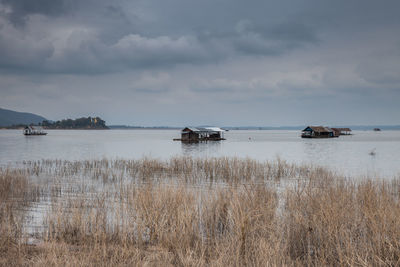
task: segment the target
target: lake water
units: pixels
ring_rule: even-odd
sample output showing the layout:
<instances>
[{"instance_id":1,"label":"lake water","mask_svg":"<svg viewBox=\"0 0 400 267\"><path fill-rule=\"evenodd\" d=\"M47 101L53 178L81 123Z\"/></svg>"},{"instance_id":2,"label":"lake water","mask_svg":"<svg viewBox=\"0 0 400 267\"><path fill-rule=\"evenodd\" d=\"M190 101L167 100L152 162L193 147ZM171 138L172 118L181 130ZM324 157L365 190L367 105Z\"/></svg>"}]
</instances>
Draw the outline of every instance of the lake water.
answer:
<instances>
[{"instance_id":1,"label":"lake water","mask_svg":"<svg viewBox=\"0 0 400 267\"><path fill-rule=\"evenodd\" d=\"M0 166L7 166L27 160L54 159L77 160L85 159L118 158L129 159L147 157L166 159L172 156L215 157L225 156L234 157L250 157L261 161L268 160L273 160L278 157L289 162L313 164L320 165L337 171L342 174L361 176L367 175L372 176L378 175L387 177L400 176L400 131L384 131L380 132L368 131L353 131L353 135L329 139L301 139L299 131L245 130L233 130L225 133L226 141L191 144L185 144L171 139L180 137L180 131L176 130L106 130L102 131L86 130L49 130L47 136L24 136L20 130L0 130Z\"/></svg>"}]
</instances>

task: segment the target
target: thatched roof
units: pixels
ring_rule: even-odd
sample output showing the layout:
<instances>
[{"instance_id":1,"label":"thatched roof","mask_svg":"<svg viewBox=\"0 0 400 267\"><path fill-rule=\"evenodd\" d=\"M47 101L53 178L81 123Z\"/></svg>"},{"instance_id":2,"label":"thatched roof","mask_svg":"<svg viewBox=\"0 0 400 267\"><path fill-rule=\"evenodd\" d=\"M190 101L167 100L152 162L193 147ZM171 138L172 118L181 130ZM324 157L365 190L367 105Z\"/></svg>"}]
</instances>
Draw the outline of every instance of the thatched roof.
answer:
<instances>
[{"instance_id":1,"label":"thatched roof","mask_svg":"<svg viewBox=\"0 0 400 267\"><path fill-rule=\"evenodd\" d=\"M303 131L308 131L312 130L312 131L321 133L322 132L333 132L333 130L331 128L322 126L310 126L306 127Z\"/></svg>"},{"instance_id":2,"label":"thatched roof","mask_svg":"<svg viewBox=\"0 0 400 267\"><path fill-rule=\"evenodd\" d=\"M348 132L353 131L349 128L332 128L333 130L343 132Z\"/></svg>"}]
</instances>

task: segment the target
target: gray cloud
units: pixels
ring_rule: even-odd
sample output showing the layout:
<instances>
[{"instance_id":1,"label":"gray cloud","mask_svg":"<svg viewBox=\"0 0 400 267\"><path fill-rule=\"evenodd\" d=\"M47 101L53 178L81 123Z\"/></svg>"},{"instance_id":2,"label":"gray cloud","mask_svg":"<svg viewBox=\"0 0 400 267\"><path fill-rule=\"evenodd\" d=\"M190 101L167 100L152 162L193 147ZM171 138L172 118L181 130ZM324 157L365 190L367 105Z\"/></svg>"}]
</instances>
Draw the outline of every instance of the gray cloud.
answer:
<instances>
[{"instance_id":1,"label":"gray cloud","mask_svg":"<svg viewBox=\"0 0 400 267\"><path fill-rule=\"evenodd\" d=\"M359 76L366 81L374 84L386 86L391 86L396 88L400 88L400 48L396 51L390 51L393 53L386 54L380 54L373 57L364 59L356 68L356 71Z\"/></svg>"},{"instance_id":2,"label":"gray cloud","mask_svg":"<svg viewBox=\"0 0 400 267\"><path fill-rule=\"evenodd\" d=\"M1 4L10 8L10 10L7 15L11 22L14 24L20 25L25 23L28 16L34 14L38 14L48 16L58 16L66 13L71 10L75 7L77 2L73 0L72 1L60 0L37 0L33 1L19 0L1 0L0 2Z\"/></svg>"},{"instance_id":3,"label":"gray cloud","mask_svg":"<svg viewBox=\"0 0 400 267\"><path fill-rule=\"evenodd\" d=\"M315 0L281 1L252 0L248 1L228 0L205 0L201 1L173 0L160 1L150 0L51 0L0 0L0 106L47 114L54 114L54 118L77 115L87 112L95 112L112 122L134 124L208 124L206 120L216 113L221 114L221 123L252 124L301 124L306 118L325 119L340 124L349 122L366 123L369 118L381 118L385 121L395 121L399 113L396 102L400 102L400 32L399 1L352 0L322 1ZM303 106L312 106L316 104L339 112L323 115L310 112ZM373 114L368 108L375 99L380 101ZM58 98L57 105L45 103ZM181 109L189 110L183 115ZM207 110L202 110L207 103ZM140 114L135 116L125 114Z\"/></svg>"},{"instance_id":4,"label":"gray cloud","mask_svg":"<svg viewBox=\"0 0 400 267\"><path fill-rule=\"evenodd\" d=\"M255 25L251 20L241 20L236 25L236 32L230 36L230 40L232 43L235 50L243 54L273 56L282 54L293 49L299 48L305 45L314 44L318 41L315 32L303 25L295 23L275 24L268 27L264 27L260 25Z\"/></svg>"},{"instance_id":5,"label":"gray cloud","mask_svg":"<svg viewBox=\"0 0 400 267\"><path fill-rule=\"evenodd\" d=\"M137 11L127 11L122 6L123 1L116 1L113 6L104 1L48 1L44 0L36 2L3 0L0 24L1 48L8 56L0 60L0 66L8 71L19 69L26 72L53 73L72 73L89 74L102 73L141 68L161 68L174 66L178 64L198 64L213 63L232 57L236 54L263 55L261 56L279 55L317 40L315 32L303 24L296 22L291 23L287 22L265 26L255 22L238 18L230 24L221 24L222 28L218 29L211 25L207 25L206 33L188 30L180 33L174 29L164 29L160 32L155 31L151 25L146 24L146 16ZM24 22L24 27L13 23L16 19ZM159 19L163 20L170 17L166 16Z\"/></svg>"}]
</instances>

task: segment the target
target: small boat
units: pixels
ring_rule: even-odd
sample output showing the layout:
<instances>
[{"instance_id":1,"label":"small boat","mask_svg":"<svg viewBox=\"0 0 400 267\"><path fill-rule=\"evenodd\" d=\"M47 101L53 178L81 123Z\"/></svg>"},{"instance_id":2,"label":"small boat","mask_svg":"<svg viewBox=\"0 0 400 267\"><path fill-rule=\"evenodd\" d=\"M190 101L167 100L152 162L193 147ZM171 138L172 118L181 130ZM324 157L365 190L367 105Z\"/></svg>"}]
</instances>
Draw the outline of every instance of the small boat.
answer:
<instances>
[{"instance_id":1,"label":"small boat","mask_svg":"<svg viewBox=\"0 0 400 267\"><path fill-rule=\"evenodd\" d=\"M379 128L375 128L372 130L377 131L381 131L381 129Z\"/></svg>"},{"instance_id":2,"label":"small boat","mask_svg":"<svg viewBox=\"0 0 400 267\"><path fill-rule=\"evenodd\" d=\"M23 131L23 134L27 136L36 135L47 135L47 132L44 132L42 127L38 126L26 126Z\"/></svg>"}]
</instances>

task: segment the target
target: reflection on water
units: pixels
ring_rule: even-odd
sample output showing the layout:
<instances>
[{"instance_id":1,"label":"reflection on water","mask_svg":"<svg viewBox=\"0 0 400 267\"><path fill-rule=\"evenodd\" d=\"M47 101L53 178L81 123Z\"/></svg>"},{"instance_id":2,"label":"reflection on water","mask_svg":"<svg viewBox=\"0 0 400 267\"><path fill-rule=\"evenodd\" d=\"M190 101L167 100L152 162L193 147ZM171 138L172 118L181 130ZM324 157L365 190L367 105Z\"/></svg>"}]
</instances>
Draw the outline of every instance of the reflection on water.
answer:
<instances>
[{"instance_id":1,"label":"reflection on water","mask_svg":"<svg viewBox=\"0 0 400 267\"><path fill-rule=\"evenodd\" d=\"M207 155L211 156L216 155L218 154L221 148L221 141L206 141L204 142L181 142L181 146L182 152L183 155L188 156L199 155L199 154L203 155Z\"/></svg>"},{"instance_id":2,"label":"reflection on water","mask_svg":"<svg viewBox=\"0 0 400 267\"><path fill-rule=\"evenodd\" d=\"M166 159L172 156L213 157L227 156L232 157L249 157L262 161L280 158L293 163L310 163L324 166L351 175L372 175L376 174L388 176L398 175L400 171L400 131L384 131L380 132L368 131L353 131L354 135L328 139L301 139L299 131L265 131L261 130L247 131L230 131L225 134L227 140L221 141L190 143L183 143L172 140L180 136L179 130L114 130L104 131L82 130L49 130L47 136L24 136L20 130L0 130L0 166L12 164L26 160L55 159L76 160L110 158L124 158L129 159L147 157ZM370 151L374 151L374 155L371 155Z\"/></svg>"}]
</instances>

